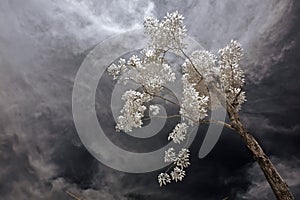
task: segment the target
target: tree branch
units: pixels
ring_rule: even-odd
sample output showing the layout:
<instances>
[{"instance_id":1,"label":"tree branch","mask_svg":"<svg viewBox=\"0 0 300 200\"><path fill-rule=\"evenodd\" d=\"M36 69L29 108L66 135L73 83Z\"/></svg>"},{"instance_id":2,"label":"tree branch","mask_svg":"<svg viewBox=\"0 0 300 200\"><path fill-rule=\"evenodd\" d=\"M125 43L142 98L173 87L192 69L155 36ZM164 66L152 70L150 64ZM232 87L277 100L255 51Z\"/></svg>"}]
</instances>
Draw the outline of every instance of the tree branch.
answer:
<instances>
[{"instance_id":1,"label":"tree branch","mask_svg":"<svg viewBox=\"0 0 300 200\"><path fill-rule=\"evenodd\" d=\"M83 200L77 196L69 191L68 190L64 191L70 196L76 200Z\"/></svg>"}]
</instances>

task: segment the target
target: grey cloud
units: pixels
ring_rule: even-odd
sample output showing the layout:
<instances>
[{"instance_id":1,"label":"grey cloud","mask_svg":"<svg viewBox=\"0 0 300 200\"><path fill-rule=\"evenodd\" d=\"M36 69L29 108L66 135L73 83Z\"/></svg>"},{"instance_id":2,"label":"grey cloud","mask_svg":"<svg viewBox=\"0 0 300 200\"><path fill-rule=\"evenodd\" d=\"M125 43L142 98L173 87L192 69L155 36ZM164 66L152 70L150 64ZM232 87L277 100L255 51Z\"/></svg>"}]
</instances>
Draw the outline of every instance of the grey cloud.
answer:
<instances>
[{"instance_id":1,"label":"grey cloud","mask_svg":"<svg viewBox=\"0 0 300 200\"><path fill-rule=\"evenodd\" d=\"M140 19L152 13L154 5L150 2L143 3L136 1L129 3L125 1L90 2L84 1L52 1L44 2L32 0L26 2L16 0L12 1L0 1L0 24L3 28L0 32L0 71L1 99L0 103L1 111L1 154L1 190L1 197L8 199L47 199L50 193L58 193L48 189L55 186L60 176L66 176L67 180L62 181L61 185L68 186L68 181L80 181L72 176L76 176L75 172L66 175L64 170L70 170L78 163L70 162L65 161L76 157L75 153L86 152L81 144L73 126L71 108L71 96L73 80L86 50L113 34L136 28L141 26ZM87 167L87 173L81 172L82 168L77 168L79 177L85 178L98 173L98 163L89 155L87 161L93 165ZM58 199L65 199L66 195L59 195ZM107 178L103 178L104 185L109 182ZM105 195L105 192L99 190L98 194ZM118 187L115 191L122 190ZM97 172L89 172L93 169ZM107 194L114 192L110 190Z\"/></svg>"},{"instance_id":2,"label":"grey cloud","mask_svg":"<svg viewBox=\"0 0 300 200\"><path fill-rule=\"evenodd\" d=\"M244 46L246 55L245 66L249 79L259 84L268 76L277 79L272 73L281 74L281 71L274 71L274 64L287 60L286 55L299 44L293 42L295 35L286 39L287 33L291 32L290 26L296 26L293 20L295 1L288 0L284 1L269 0L265 1L152 1L70 1L4 0L0 3L0 128L1 132L0 143L0 193L4 199L67 199L68 197L64 190L69 190L86 199L104 198L109 199L165 199L181 197L187 199L203 198L220 199L228 194L228 187L239 188L239 184L245 184L243 178L232 179L232 184L223 183L226 177L238 174L238 168L250 161L245 158L245 150L236 151L243 146L232 136L223 135L215 150L205 161L194 161L186 181L178 185L172 185L162 190L157 185L155 178L157 172L144 175L130 175L114 171L100 164L85 150L76 134L72 119L71 98L73 82L77 71L85 56L94 45L115 34L140 27L144 16L153 14L162 17L168 11L179 10L184 16L190 34L198 40L205 48L215 50L223 46L232 38L240 40ZM249 106L253 112L268 111L270 115L260 114L255 121L249 121L249 127L259 131L258 125L264 118L266 123L262 130L274 131L276 129L289 132L298 130L298 126L275 125L272 116L276 113L283 113L279 118L290 116L282 111L286 108L275 102L273 94L266 96L266 90L275 92L284 87L280 85L272 86L276 80L271 79L267 86L259 85L260 90L250 84L249 90L253 89L257 92L249 92ZM282 168L291 171L286 175L292 184L297 171L292 162L284 163ZM270 147L282 144L273 138ZM255 101L258 97L269 98L267 102ZM264 182L255 178L252 183L260 183L264 190ZM289 101L296 103L297 98L292 97ZM222 163L223 158L229 159L226 163ZM232 165L237 166L232 173ZM144 143L135 142L142 147ZM115 142L118 136L112 136ZM107 122L107 127L114 124ZM299 91L294 87L294 93Z\"/></svg>"},{"instance_id":3,"label":"grey cloud","mask_svg":"<svg viewBox=\"0 0 300 200\"><path fill-rule=\"evenodd\" d=\"M178 10L184 13L186 24L190 34L198 40L206 49L210 49L215 51L223 47L232 39L236 39L241 42L245 50L245 61L243 66L247 74L247 79L257 83L268 76L272 64L279 61L283 50L290 47L291 43L282 43L288 33L292 23L290 19L293 13L293 7L296 4L291 0L279 1L269 0L262 2L258 0L234 1L235 0L219 1L214 0L208 1L178 1L175 3L168 0L156 2L159 5L165 5L156 7L161 15L169 11Z\"/></svg>"},{"instance_id":4,"label":"grey cloud","mask_svg":"<svg viewBox=\"0 0 300 200\"><path fill-rule=\"evenodd\" d=\"M61 48L67 47L69 52L79 53L91 47L111 35L133 29L141 27L142 24L140 19L152 14L154 7L153 2L147 2L131 1L130 3L121 0L105 1L74 1L66 0L60 1L56 0L44 2L33 0L25 2L17 0L9 1L1 1L2 6L0 24L8 28L1 32L4 39L17 40L14 42L27 42L20 40L25 38L40 48L56 48L56 50L61 50Z\"/></svg>"},{"instance_id":5,"label":"grey cloud","mask_svg":"<svg viewBox=\"0 0 300 200\"><path fill-rule=\"evenodd\" d=\"M247 170L248 175L248 179L251 183L247 190L244 194L239 194L239 198L242 199L251 199L255 200L274 199L274 194L273 194L271 189L258 165L254 162ZM295 196L298 196L300 192L299 188L300 184L299 175L300 177L300 171L299 167L300 161L295 158L291 160L277 159L279 158L273 157L271 159L274 164L279 172L291 189Z\"/></svg>"}]
</instances>

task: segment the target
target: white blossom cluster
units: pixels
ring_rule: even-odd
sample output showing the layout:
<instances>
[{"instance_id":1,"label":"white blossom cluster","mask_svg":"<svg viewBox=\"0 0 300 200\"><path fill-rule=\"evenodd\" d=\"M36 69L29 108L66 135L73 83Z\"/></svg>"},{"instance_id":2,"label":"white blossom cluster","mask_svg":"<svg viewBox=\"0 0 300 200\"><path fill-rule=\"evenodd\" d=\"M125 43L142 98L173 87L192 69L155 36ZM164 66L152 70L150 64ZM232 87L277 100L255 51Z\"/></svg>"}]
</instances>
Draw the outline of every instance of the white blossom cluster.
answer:
<instances>
[{"instance_id":1,"label":"white blossom cluster","mask_svg":"<svg viewBox=\"0 0 300 200\"><path fill-rule=\"evenodd\" d=\"M160 110L159 106L155 105L150 105L149 108L150 115L154 116L158 115Z\"/></svg>"},{"instance_id":2,"label":"white blossom cluster","mask_svg":"<svg viewBox=\"0 0 300 200\"><path fill-rule=\"evenodd\" d=\"M113 76L114 80L118 78L123 72L127 68L126 64L126 60L122 58L120 60L119 58L118 64L113 63L113 64L109 66L107 70L109 74Z\"/></svg>"},{"instance_id":3,"label":"white blossom cluster","mask_svg":"<svg viewBox=\"0 0 300 200\"><path fill-rule=\"evenodd\" d=\"M173 147L169 148L166 152L165 150L165 155L164 160L166 163L171 162L177 161L176 160L176 156L175 151Z\"/></svg>"},{"instance_id":4,"label":"white blossom cluster","mask_svg":"<svg viewBox=\"0 0 300 200\"><path fill-rule=\"evenodd\" d=\"M183 39L186 35L186 29L183 23L183 21L184 17L178 13L178 11L171 13L167 13L167 14L161 22L157 19L153 17L149 17L145 18L144 23L144 27L145 33L149 35L151 41L150 46L156 49L161 49L166 50L171 49L177 51L178 51L185 48L187 44L184 44Z\"/></svg>"},{"instance_id":5,"label":"white blossom cluster","mask_svg":"<svg viewBox=\"0 0 300 200\"><path fill-rule=\"evenodd\" d=\"M122 130L126 132L128 132L132 131L132 128L137 128L142 126L143 122L142 123L142 118L144 115L144 111L146 110L146 106L142 104L151 100L151 96L150 95L145 93L141 93L137 91L130 90L125 92L122 96L122 100L124 100L125 104L121 111L119 111L123 114L121 115L117 118L117 122L116 129L118 131Z\"/></svg>"},{"instance_id":6,"label":"white blossom cluster","mask_svg":"<svg viewBox=\"0 0 300 200\"><path fill-rule=\"evenodd\" d=\"M189 159L190 153L189 155L189 150L185 148L182 148L176 155L174 148L172 147L165 151L164 161L167 163L173 163L173 171L171 171L170 176L167 172L161 173L158 176L158 181L160 185L161 186L171 182L171 177L176 183L179 179L181 182L185 175L185 171L184 168L187 168L190 164ZM175 143L179 143L184 140L186 139L186 135L188 126L184 123L180 123L175 126L174 130L170 133L168 139L172 139Z\"/></svg>"},{"instance_id":7,"label":"white blossom cluster","mask_svg":"<svg viewBox=\"0 0 300 200\"><path fill-rule=\"evenodd\" d=\"M121 99L125 100L125 104L121 112L123 114L118 117L117 121L116 130L122 130L128 132L132 131L132 127L141 127L142 123L142 118L146 109L143 103L149 101L152 96L149 94L154 94L158 92L162 89L162 86L168 82L173 82L175 79L175 74L171 68L168 64L162 61L160 53L162 52L151 49L145 49L141 51L141 58L135 55L131 56L127 61L122 58L118 61L118 64L113 64L108 67L107 71L111 75L116 79L125 83L130 80L143 87L145 93L142 94L138 92L130 91L126 92ZM151 105L149 109L150 112L153 116L159 114L159 107Z\"/></svg>"},{"instance_id":8,"label":"white blossom cluster","mask_svg":"<svg viewBox=\"0 0 300 200\"><path fill-rule=\"evenodd\" d=\"M168 140L173 140L174 143L180 143L180 142L185 140L186 139L186 135L188 126L184 123L181 123L177 124L173 130L169 135Z\"/></svg>"},{"instance_id":9,"label":"white blossom cluster","mask_svg":"<svg viewBox=\"0 0 300 200\"><path fill-rule=\"evenodd\" d=\"M168 82L172 82L176 80L175 74L172 69L168 64L164 62L161 56L162 52L160 50L148 49L144 49L140 52L141 56L139 57L136 55L131 56L127 61L125 59L121 58L117 64L113 64L109 66L107 70L109 74L113 76L115 80L118 79L126 84L127 81L130 80L144 87L148 93L156 93L160 91L163 85Z\"/></svg>"},{"instance_id":10,"label":"white blossom cluster","mask_svg":"<svg viewBox=\"0 0 300 200\"><path fill-rule=\"evenodd\" d=\"M181 114L183 119L188 121L189 124L192 125L196 122L196 123L207 116L207 111L208 107L209 97L204 95L200 95L198 91L197 92L194 86L197 84L191 83L189 81L189 74L185 73L182 78L183 86L183 94L181 106L180 110L180 114Z\"/></svg>"},{"instance_id":11,"label":"white blossom cluster","mask_svg":"<svg viewBox=\"0 0 300 200\"><path fill-rule=\"evenodd\" d=\"M186 168L190 165L189 158L190 154L188 149L184 148L179 151L177 155L176 154L174 148L170 148L166 151L165 152L165 162L171 162L175 166L171 172L170 175L167 172L161 173L158 175L158 181L160 185L161 186L171 182L171 177L175 182L179 181L183 181L181 180L186 176L184 168Z\"/></svg>"},{"instance_id":12,"label":"white blossom cluster","mask_svg":"<svg viewBox=\"0 0 300 200\"><path fill-rule=\"evenodd\" d=\"M158 176L158 181L160 186L166 185L167 183L171 183L171 179L169 174L165 173L160 173Z\"/></svg>"},{"instance_id":13,"label":"white blossom cluster","mask_svg":"<svg viewBox=\"0 0 300 200\"><path fill-rule=\"evenodd\" d=\"M182 66L183 68L183 72L189 74L189 76L194 80L190 80L194 83L197 83L199 78L203 78L207 83L210 82L215 81L217 76L219 75L219 68L216 64L216 60L217 60L216 56L210 52L205 50L195 50L189 57L189 59L186 59ZM196 70L200 73L202 77L199 77L199 76L195 70ZM195 75L196 78L190 76Z\"/></svg>"},{"instance_id":14,"label":"white blossom cluster","mask_svg":"<svg viewBox=\"0 0 300 200\"><path fill-rule=\"evenodd\" d=\"M231 40L230 44L228 45L224 48L219 50L220 57L219 62L221 76L220 77L224 90L226 94L227 102L233 106L237 110L235 111L239 111L241 107L241 104L245 102L246 100L245 93L242 89L243 86L245 82L244 78L244 74L242 70L239 65L239 63L243 55L243 50L240 43L236 42L238 41Z\"/></svg>"}]
</instances>

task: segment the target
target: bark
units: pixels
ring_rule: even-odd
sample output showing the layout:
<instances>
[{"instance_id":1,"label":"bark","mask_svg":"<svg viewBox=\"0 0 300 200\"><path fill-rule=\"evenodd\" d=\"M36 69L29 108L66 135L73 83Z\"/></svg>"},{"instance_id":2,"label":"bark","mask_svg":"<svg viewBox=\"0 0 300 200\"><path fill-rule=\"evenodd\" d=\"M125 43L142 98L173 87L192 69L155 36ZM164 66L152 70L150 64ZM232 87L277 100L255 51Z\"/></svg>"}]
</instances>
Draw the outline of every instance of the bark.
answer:
<instances>
[{"instance_id":1,"label":"bark","mask_svg":"<svg viewBox=\"0 0 300 200\"><path fill-rule=\"evenodd\" d=\"M233 107L227 105L227 109L231 123L232 126L237 132L241 137L245 144L252 154L254 159L259 165L271 187L273 191L273 192L278 200L293 200L295 199L293 195L290 191L288 186L278 172L270 160L254 137L245 129L239 118L238 114Z\"/></svg>"}]
</instances>

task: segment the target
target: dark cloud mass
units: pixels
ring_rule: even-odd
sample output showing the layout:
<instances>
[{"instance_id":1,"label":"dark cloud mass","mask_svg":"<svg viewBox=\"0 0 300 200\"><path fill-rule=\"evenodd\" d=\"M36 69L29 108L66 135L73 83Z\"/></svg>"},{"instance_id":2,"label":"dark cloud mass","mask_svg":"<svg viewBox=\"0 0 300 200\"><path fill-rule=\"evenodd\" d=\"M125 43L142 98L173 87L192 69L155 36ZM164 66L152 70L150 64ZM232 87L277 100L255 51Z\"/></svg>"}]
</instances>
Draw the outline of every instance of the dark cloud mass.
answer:
<instances>
[{"instance_id":1,"label":"dark cloud mass","mask_svg":"<svg viewBox=\"0 0 300 200\"><path fill-rule=\"evenodd\" d=\"M189 35L193 37L206 48L215 52L233 38L239 40L243 45L245 52L244 66L247 81L246 90L248 99L241 114L242 119L261 144L291 188L297 199L300 198L300 141L299 94L300 76L299 63L300 41L299 37L300 3L294 0L253 0L199 1L193 0L176 2L167 0L147 1L124 1L120 0L104 1L90 0L86 1L58 0L45 1L31 0L0 0L0 173L0 199L10 200L45 199L72 199L65 191L69 191L84 199L120 199L124 200L163 199L221 199L227 197L231 199L275 199L259 168L255 163L237 135L225 130L216 146L208 156L200 160L197 155L206 127L201 128L196 139L192 145L192 165L187 171L188 176L180 183L161 188L157 185L156 178L159 171L143 174L130 174L116 171L103 165L93 158L85 148L77 135L72 116L72 88L77 71L85 57L95 45L111 36L141 27L143 18L150 15L162 17L168 12L178 10L184 15ZM131 141L125 138L128 150L134 143L139 148L150 149L164 142L158 141L154 145L136 140ZM104 79L108 81L99 84L98 97L103 97L109 90L112 79ZM113 130L113 122L100 122L106 124L108 130ZM117 143L119 137L114 135L110 138ZM101 110L101 98L96 106ZM111 115L102 111L104 117Z\"/></svg>"}]
</instances>

